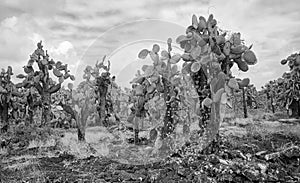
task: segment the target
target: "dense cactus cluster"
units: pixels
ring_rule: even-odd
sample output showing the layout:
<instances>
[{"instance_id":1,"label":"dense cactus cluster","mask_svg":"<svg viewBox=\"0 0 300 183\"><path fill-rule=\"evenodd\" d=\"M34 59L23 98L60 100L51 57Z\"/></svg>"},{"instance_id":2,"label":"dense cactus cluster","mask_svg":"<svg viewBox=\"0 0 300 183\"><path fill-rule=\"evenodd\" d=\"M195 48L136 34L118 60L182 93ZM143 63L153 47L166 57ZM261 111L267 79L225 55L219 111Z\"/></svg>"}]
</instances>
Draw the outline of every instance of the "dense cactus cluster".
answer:
<instances>
[{"instance_id":1,"label":"dense cactus cluster","mask_svg":"<svg viewBox=\"0 0 300 183\"><path fill-rule=\"evenodd\" d=\"M262 89L263 94L265 95L267 100L267 104L266 108L274 113L275 113L277 105L278 106L279 106L285 102L285 99L282 98L281 93L285 90L282 90L283 85L281 84L278 85L278 82L275 80L271 81L270 81L263 86ZM280 81L282 80L280 79L279 79Z\"/></svg>"},{"instance_id":2,"label":"dense cactus cluster","mask_svg":"<svg viewBox=\"0 0 300 183\"><path fill-rule=\"evenodd\" d=\"M284 73L282 77L277 80L278 85L282 88L282 92L279 92L279 96L281 100L285 98L285 103L284 103L287 109L290 109L290 115L293 117L299 117L300 115L300 95L299 91L300 87L300 76L299 78L300 72L300 53L294 53L289 56L281 61L281 64L286 64L287 62L290 69L290 72Z\"/></svg>"},{"instance_id":3,"label":"dense cactus cluster","mask_svg":"<svg viewBox=\"0 0 300 183\"><path fill-rule=\"evenodd\" d=\"M10 66L8 66L7 70L3 69L2 70L0 74L0 117L2 125L3 125L1 129L5 132L7 131L9 124L8 118L9 112L9 108L14 107L13 97L16 96L21 96L21 95L20 91L19 93L16 87L11 80L11 78L13 74L12 67Z\"/></svg>"},{"instance_id":4,"label":"dense cactus cluster","mask_svg":"<svg viewBox=\"0 0 300 183\"><path fill-rule=\"evenodd\" d=\"M274 110L274 106L278 106L279 107L284 108L287 110L290 117L299 117L300 115L300 93L299 95L300 81L299 77L300 69L300 53L295 53L282 60L279 62L283 65L288 64L290 71L284 73L281 77L276 80L269 81L262 90L268 95L267 97L271 100L272 106L273 112Z\"/></svg>"}]
</instances>

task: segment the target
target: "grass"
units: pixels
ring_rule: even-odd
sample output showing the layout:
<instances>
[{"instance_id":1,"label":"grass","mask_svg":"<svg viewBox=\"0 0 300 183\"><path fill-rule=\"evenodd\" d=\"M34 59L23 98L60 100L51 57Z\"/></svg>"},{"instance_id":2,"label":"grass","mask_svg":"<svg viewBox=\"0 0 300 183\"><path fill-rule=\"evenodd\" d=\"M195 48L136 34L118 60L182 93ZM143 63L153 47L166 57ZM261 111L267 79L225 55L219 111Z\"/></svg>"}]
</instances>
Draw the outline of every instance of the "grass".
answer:
<instances>
[{"instance_id":1,"label":"grass","mask_svg":"<svg viewBox=\"0 0 300 183\"><path fill-rule=\"evenodd\" d=\"M64 137L60 139L60 148L64 151L76 156L76 157L80 158L89 157L90 155L99 156L107 156L109 153L108 144L104 141L114 138L112 134L108 133L106 129L102 127L90 127L86 129L86 131L85 135L86 141L84 142L79 142L77 136L77 132L74 128L68 131L64 134Z\"/></svg>"},{"instance_id":2,"label":"grass","mask_svg":"<svg viewBox=\"0 0 300 183\"><path fill-rule=\"evenodd\" d=\"M55 146L57 142L56 141L54 138L50 138L46 140L32 140L30 141L28 147L26 148L34 148L39 147L37 148L47 147L51 147Z\"/></svg>"}]
</instances>

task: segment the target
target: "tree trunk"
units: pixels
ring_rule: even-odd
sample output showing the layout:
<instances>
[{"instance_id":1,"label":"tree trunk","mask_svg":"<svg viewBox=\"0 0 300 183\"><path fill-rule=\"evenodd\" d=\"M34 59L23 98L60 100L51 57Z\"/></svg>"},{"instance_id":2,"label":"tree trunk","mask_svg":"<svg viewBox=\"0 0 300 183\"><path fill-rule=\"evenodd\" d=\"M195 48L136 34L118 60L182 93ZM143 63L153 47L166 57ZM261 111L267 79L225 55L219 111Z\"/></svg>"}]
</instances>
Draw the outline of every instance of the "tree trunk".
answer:
<instances>
[{"instance_id":1,"label":"tree trunk","mask_svg":"<svg viewBox=\"0 0 300 183\"><path fill-rule=\"evenodd\" d=\"M289 107L290 111L291 109L291 115L290 113L289 117L294 118L298 118L300 116L299 113L299 101L293 100Z\"/></svg>"},{"instance_id":2,"label":"tree trunk","mask_svg":"<svg viewBox=\"0 0 300 183\"><path fill-rule=\"evenodd\" d=\"M106 110L105 106L106 102L106 97L102 95L100 95L99 100L99 112L98 110L99 114L100 121L103 125L103 126L107 127L108 125L108 123L106 119Z\"/></svg>"},{"instance_id":3,"label":"tree trunk","mask_svg":"<svg viewBox=\"0 0 300 183\"><path fill-rule=\"evenodd\" d=\"M34 102L32 95L30 94L27 98L27 102L28 110L29 120L30 124L33 124L33 119L34 113L33 104L34 106L33 102Z\"/></svg>"},{"instance_id":4,"label":"tree trunk","mask_svg":"<svg viewBox=\"0 0 300 183\"><path fill-rule=\"evenodd\" d=\"M271 103L272 113L275 113L275 108L273 104L273 96L271 96Z\"/></svg>"},{"instance_id":5,"label":"tree trunk","mask_svg":"<svg viewBox=\"0 0 300 183\"><path fill-rule=\"evenodd\" d=\"M300 116L300 101L297 101L298 107L297 105L298 114L297 118L299 118Z\"/></svg>"},{"instance_id":6,"label":"tree trunk","mask_svg":"<svg viewBox=\"0 0 300 183\"><path fill-rule=\"evenodd\" d=\"M3 132L7 132L8 128L9 128L8 113L8 106L7 99L6 97L2 97L6 100L2 100L2 105L0 105L1 117L1 121L3 126L2 127L1 131Z\"/></svg>"},{"instance_id":7,"label":"tree trunk","mask_svg":"<svg viewBox=\"0 0 300 183\"><path fill-rule=\"evenodd\" d=\"M208 84L207 83L207 78L202 68L196 73L191 73L191 76L195 86L196 90L197 94L198 92L200 106L202 106L201 105L203 101L207 96L210 97L210 88ZM202 108L200 107L200 118L199 123L198 125L203 132L210 118L210 109L205 106Z\"/></svg>"},{"instance_id":8,"label":"tree trunk","mask_svg":"<svg viewBox=\"0 0 300 183\"><path fill-rule=\"evenodd\" d=\"M176 119L178 107L178 101L176 101L177 94L174 92L174 88L171 83L171 82L166 79L167 78L162 77L162 81L164 89L164 98L166 105L166 110L165 115L163 120L164 124L163 128L162 129L161 137L164 139L165 138L169 135L172 134L175 128L177 120Z\"/></svg>"},{"instance_id":9,"label":"tree trunk","mask_svg":"<svg viewBox=\"0 0 300 183\"><path fill-rule=\"evenodd\" d=\"M215 148L216 143L218 142L217 138L219 131L220 124L222 119L221 112L221 105L220 101L212 103L210 108L205 107L201 108L201 113L199 123L199 127L203 130L198 133L199 140L198 141L199 149L203 152L208 149ZM200 106L202 104L203 100L207 97L211 98L212 92L216 93L219 89L224 88L225 82L225 78L219 76L220 72L222 72L221 68L214 67L209 63L202 66L199 71L195 73L191 73L191 76L198 94L200 102ZM217 82L212 89L210 85L207 81L207 76L211 76L211 79L217 79ZM228 68L227 66L224 68ZM223 73L226 74L226 72ZM205 71L210 71L208 72Z\"/></svg>"},{"instance_id":10,"label":"tree trunk","mask_svg":"<svg viewBox=\"0 0 300 183\"><path fill-rule=\"evenodd\" d=\"M104 125L102 126L108 127L109 123L108 125L107 115L106 104L107 103L106 99L108 88L108 81L102 77L99 77L98 79L97 77L98 97L99 104L98 108L98 112L100 120L100 124L101 123Z\"/></svg>"},{"instance_id":11,"label":"tree trunk","mask_svg":"<svg viewBox=\"0 0 300 183\"><path fill-rule=\"evenodd\" d=\"M34 119L33 121L34 114L33 109L29 108L28 110L29 120L30 124L34 124L33 123Z\"/></svg>"},{"instance_id":12,"label":"tree trunk","mask_svg":"<svg viewBox=\"0 0 300 183\"><path fill-rule=\"evenodd\" d=\"M79 141L85 141L85 130L79 127L77 128L78 140Z\"/></svg>"},{"instance_id":13,"label":"tree trunk","mask_svg":"<svg viewBox=\"0 0 300 183\"><path fill-rule=\"evenodd\" d=\"M233 91L233 106L234 118L236 118L238 113L237 102L237 97Z\"/></svg>"},{"instance_id":14,"label":"tree trunk","mask_svg":"<svg viewBox=\"0 0 300 183\"><path fill-rule=\"evenodd\" d=\"M47 92L45 92L44 94L43 92L42 99L43 103L42 108L42 123L41 125L43 126L49 122L51 121L51 104L50 106L51 100L51 94Z\"/></svg>"},{"instance_id":15,"label":"tree trunk","mask_svg":"<svg viewBox=\"0 0 300 183\"><path fill-rule=\"evenodd\" d=\"M242 93L243 97L242 95L243 104L244 114L244 118L247 118L248 117L247 112L247 107L245 97L245 89L243 86L242 91Z\"/></svg>"},{"instance_id":16,"label":"tree trunk","mask_svg":"<svg viewBox=\"0 0 300 183\"><path fill-rule=\"evenodd\" d=\"M85 100L81 107L80 112L77 116L76 122L77 126L78 140L81 141L85 141L85 134L86 122L89 116L89 99L85 99Z\"/></svg>"}]
</instances>

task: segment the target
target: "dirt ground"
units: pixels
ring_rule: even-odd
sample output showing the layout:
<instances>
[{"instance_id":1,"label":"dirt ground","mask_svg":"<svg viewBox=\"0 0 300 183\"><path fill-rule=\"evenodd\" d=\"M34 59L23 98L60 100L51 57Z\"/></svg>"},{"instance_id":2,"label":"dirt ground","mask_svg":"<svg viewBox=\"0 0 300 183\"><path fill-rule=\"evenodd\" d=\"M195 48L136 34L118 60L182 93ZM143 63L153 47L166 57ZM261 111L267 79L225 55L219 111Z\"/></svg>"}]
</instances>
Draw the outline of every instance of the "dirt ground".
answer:
<instances>
[{"instance_id":1,"label":"dirt ground","mask_svg":"<svg viewBox=\"0 0 300 183\"><path fill-rule=\"evenodd\" d=\"M178 147L168 154L163 156L157 152L157 144L146 145L137 147L126 140L132 136L132 132L118 129L110 130L100 127L91 127L86 130L86 142L77 142L76 129L44 129L34 128L34 130L21 126L9 134L1 135L0 164L0 182L165 182L285 182L300 182L300 123L286 123L278 122L274 116L263 115L258 117L254 115L247 119L228 117L222 124L218 143L214 143L207 152L198 152L197 143L191 143L182 136L180 125L176 132L182 141L176 142ZM140 135L147 138L149 132L145 131Z\"/></svg>"}]
</instances>

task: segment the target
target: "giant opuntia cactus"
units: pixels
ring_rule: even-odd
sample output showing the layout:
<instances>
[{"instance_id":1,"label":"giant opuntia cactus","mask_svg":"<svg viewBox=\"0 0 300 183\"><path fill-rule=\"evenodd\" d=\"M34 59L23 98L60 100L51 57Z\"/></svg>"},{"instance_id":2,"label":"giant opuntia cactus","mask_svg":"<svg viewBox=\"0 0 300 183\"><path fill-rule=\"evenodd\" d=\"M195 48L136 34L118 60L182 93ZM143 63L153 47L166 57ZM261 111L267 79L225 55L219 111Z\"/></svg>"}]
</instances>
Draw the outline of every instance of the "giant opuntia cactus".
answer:
<instances>
[{"instance_id":1,"label":"giant opuntia cactus","mask_svg":"<svg viewBox=\"0 0 300 183\"><path fill-rule=\"evenodd\" d=\"M9 126L8 116L9 112L9 107L13 106L12 105L12 101L11 101L13 96L21 96L21 95L17 90L16 86L12 83L11 78L12 74L13 76L12 67L10 66L9 65L6 71L3 68L0 74L0 117L2 125L2 131L5 132L6 132Z\"/></svg>"},{"instance_id":2,"label":"giant opuntia cactus","mask_svg":"<svg viewBox=\"0 0 300 183\"><path fill-rule=\"evenodd\" d=\"M107 96L108 94L108 90L110 83L111 85L110 70L110 62L108 59L108 65L104 65L104 62L106 58L106 56L105 55L100 63L98 60L94 67L88 66L85 68L83 77L86 81L85 82L86 85L94 90L96 95L97 109L99 115L100 121L103 125L107 127L109 125L108 122L108 118L113 111L110 110L114 110L110 107L112 106L107 105L110 101ZM95 79L91 81L91 77Z\"/></svg>"},{"instance_id":3,"label":"giant opuntia cactus","mask_svg":"<svg viewBox=\"0 0 300 183\"><path fill-rule=\"evenodd\" d=\"M283 92L281 92L277 93L278 97L286 101L282 102L284 104L287 109L291 111L290 116L293 117L299 117L300 115L300 94L299 90L300 86L300 76L299 78L300 72L300 52L292 54L285 59L281 60L281 64L284 65L288 63L289 69L290 67L290 72L288 73L284 73L282 78L278 79L278 84L283 90Z\"/></svg>"},{"instance_id":4,"label":"giant opuntia cactus","mask_svg":"<svg viewBox=\"0 0 300 183\"><path fill-rule=\"evenodd\" d=\"M37 48L30 57L27 65L23 67L26 75L20 74L16 78L24 79L22 83L17 84L18 87L22 87L27 88L35 87L41 96L43 102L42 107L42 124L46 124L46 123L51 121L50 117L51 111L51 94L56 93L60 89L62 84L65 80L69 78L73 81L75 80L75 77L69 73L68 66L67 64L64 64L60 61L55 62L53 59L49 59L48 52L43 50L42 42L37 43ZM54 76L58 78L58 83L53 80L50 76L50 72L52 70ZM35 62L38 67L37 71L34 70L33 65Z\"/></svg>"},{"instance_id":5,"label":"giant opuntia cactus","mask_svg":"<svg viewBox=\"0 0 300 183\"><path fill-rule=\"evenodd\" d=\"M151 94L154 92L162 93L165 102L166 108L164 119L164 125L161 132L162 138L164 138L171 134L175 130L175 125L178 121L178 106L179 101L178 97L179 93L178 86L180 82L179 72L177 64L181 58L180 54L171 55L172 47L172 41L170 38L167 40L168 50L162 50L159 55L160 48L158 44L154 44L152 50L144 49L137 55L141 59L145 59L149 55L153 62L153 65L143 65L142 69L144 73L138 78L136 78L134 82L142 82L141 78L145 78L148 82L146 87L147 93Z\"/></svg>"},{"instance_id":6,"label":"giant opuntia cactus","mask_svg":"<svg viewBox=\"0 0 300 183\"><path fill-rule=\"evenodd\" d=\"M230 68L236 63L241 71L245 72L249 69L248 65L254 65L257 61L255 54L250 50L252 46L248 47L242 42L240 33L233 33L228 40L226 37L226 33L221 33L217 26L217 22L211 14L207 20L202 16L198 18L193 14L192 21L192 25L187 28L186 34L178 37L176 41L184 51L181 57L185 62L183 65L183 72L191 75L201 103L201 111L199 125L203 132L200 139L200 148L203 149L214 140L217 134L218 134L219 126L223 116L222 111L227 100L227 95L231 95L232 91L228 84L229 79L232 78Z\"/></svg>"}]
</instances>

